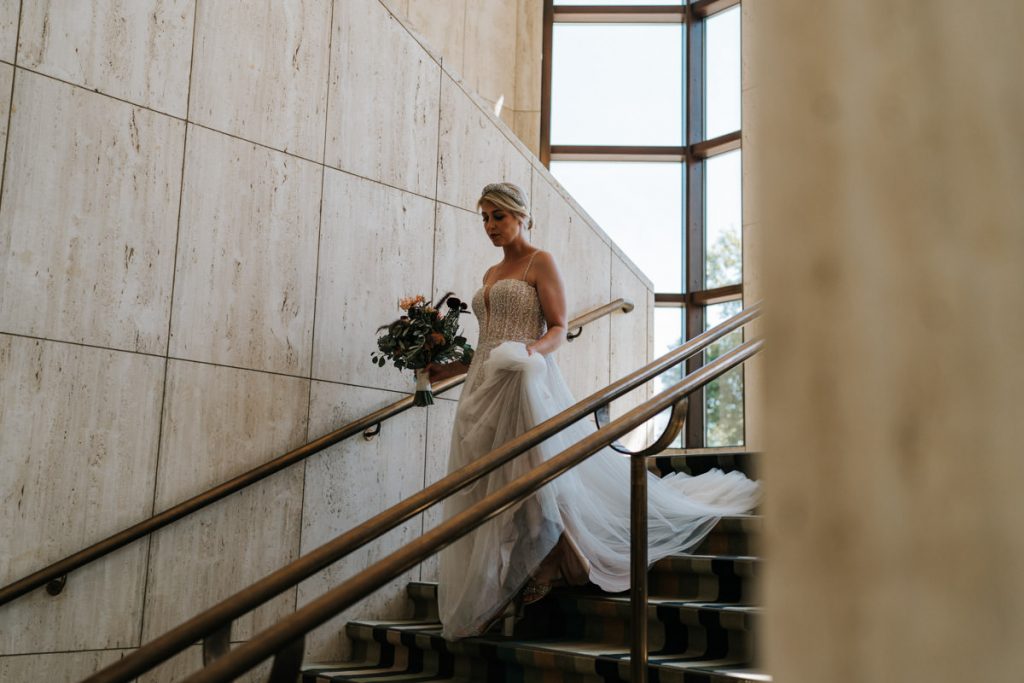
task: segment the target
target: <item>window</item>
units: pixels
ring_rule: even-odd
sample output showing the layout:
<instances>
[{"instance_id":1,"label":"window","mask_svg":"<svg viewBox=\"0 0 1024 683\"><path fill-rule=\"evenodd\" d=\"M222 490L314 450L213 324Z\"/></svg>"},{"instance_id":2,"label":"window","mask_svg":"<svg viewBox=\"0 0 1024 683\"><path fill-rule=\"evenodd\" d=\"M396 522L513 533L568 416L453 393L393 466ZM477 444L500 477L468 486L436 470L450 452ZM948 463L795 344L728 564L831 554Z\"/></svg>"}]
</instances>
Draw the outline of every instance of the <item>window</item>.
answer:
<instances>
[{"instance_id":1,"label":"window","mask_svg":"<svg viewBox=\"0 0 1024 683\"><path fill-rule=\"evenodd\" d=\"M657 356L739 311L742 306L742 158L740 149L741 101L740 0L642 0L545 0L544 74L541 131L541 158L561 182L655 284L655 352ZM743 370L741 366L715 381L690 401L685 440L686 447L743 445L744 439L743 410ZM734 333L688 364L689 372L738 344ZM662 386L679 378L665 377Z\"/></svg>"}]
</instances>

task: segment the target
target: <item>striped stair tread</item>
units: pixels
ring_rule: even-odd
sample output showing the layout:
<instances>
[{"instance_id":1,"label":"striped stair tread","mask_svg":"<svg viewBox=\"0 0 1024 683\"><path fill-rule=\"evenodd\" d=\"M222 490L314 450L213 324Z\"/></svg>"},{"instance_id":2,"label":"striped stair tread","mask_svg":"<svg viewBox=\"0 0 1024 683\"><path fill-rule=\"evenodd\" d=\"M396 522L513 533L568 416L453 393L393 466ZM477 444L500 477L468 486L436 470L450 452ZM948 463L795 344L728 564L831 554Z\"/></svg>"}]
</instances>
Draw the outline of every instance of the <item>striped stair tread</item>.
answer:
<instances>
[{"instance_id":1,"label":"striped stair tread","mask_svg":"<svg viewBox=\"0 0 1024 683\"><path fill-rule=\"evenodd\" d=\"M691 555L679 555L662 559L653 565L649 577L649 595L654 596L670 596L678 601L696 601L722 603L751 603L752 583L758 572L761 561L757 558L745 557ZM437 619L437 587L435 583L423 582L413 582L407 585L407 592L414 605L413 619ZM602 596L607 595L594 588L593 592Z\"/></svg>"},{"instance_id":2,"label":"striped stair tread","mask_svg":"<svg viewBox=\"0 0 1024 683\"><path fill-rule=\"evenodd\" d=\"M760 571L760 561L757 557L714 555L679 555L664 558L653 565L649 574L649 594L654 595L670 595L680 599L721 602L750 603L754 591L754 582Z\"/></svg>"},{"instance_id":3,"label":"striped stair tread","mask_svg":"<svg viewBox=\"0 0 1024 683\"><path fill-rule=\"evenodd\" d=\"M758 556L757 548L762 526L762 518L758 515L739 515L722 517L705 539L692 550L693 554L705 555Z\"/></svg>"},{"instance_id":4,"label":"striped stair tread","mask_svg":"<svg viewBox=\"0 0 1024 683\"><path fill-rule=\"evenodd\" d=\"M703 450L686 452L669 449L652 459L651 468L654 472L663 476L670 473L679 472L695 476L716 468L726 472L739 471L751 478L758 478L758 462L764 456L758 451L711 451Z\"/></svg>"},{"instance_id":5,"label":"striped stair tread","mask_svg":"<svg viewBox=\"0 0 1024 683\"><path fill-rule=\"evenodd\" d=\"M556 639L521 640L492 635L449 642L440 637L440 624L415 621L372 621L350 622L348 632L353 640L357 661L333 665L312 665L304 668L303 683L382 681L502 681L522 683L557 681L572 683L609 683L629 681L629 649L620 644L588 640ZM735 658L724 658L697 643L680 652L651 652L649 659L649 680L653 683L751 683L771 680Z\"/></svg>"},{"instance_id":6,"label":"striped stair tread","mask_svg":"<svg viewBox=\"0 0 1024 683\"><path fill-rule=\"evenodd\" d=\"M583 589L556 589L544 600L525 609L522 620L516 625L516 637L520 639L535 637L589 638L604 642L630 642L630 598L628 593L609 594L590 586ZM756 607L741 604L697 601L674 595L668 596L652 595L648 600L649 633L648 644L651 650L680 647L680 643L701 641L707 643L714 641L719 649L748 653L752 648L750 638L728 632L750 632L759 612ZM437 584L414 583L409 585L409 594L416 603L417 618L436 618L436 607L431 611L430 606L437 603Z\"/></svg>"}]
</instances>

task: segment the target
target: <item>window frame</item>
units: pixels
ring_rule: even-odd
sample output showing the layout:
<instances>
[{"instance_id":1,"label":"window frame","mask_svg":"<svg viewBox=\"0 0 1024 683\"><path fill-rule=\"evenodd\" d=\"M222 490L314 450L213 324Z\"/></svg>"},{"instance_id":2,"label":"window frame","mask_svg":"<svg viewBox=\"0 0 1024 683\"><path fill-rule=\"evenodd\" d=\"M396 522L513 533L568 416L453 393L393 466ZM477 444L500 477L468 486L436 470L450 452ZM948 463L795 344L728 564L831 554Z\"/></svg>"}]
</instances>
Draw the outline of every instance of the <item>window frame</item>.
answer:
<instances>
[{"instance_id":1,"label":"window frame","mask_svg":"<svg viewBox=\"0 0 1024 683\"><path fill-rule=\"evenodd\" d=\"M690 339L704 331L706 306L743 299L743 283L711 288L705 288L705 159L742 148L742 129L705 140L705 19L739 5L741 0L682 0L679 5L574 5L556 6L555 0L544 0L543 21L543 66L541 88L540 159L548 169L553 161L675 161L684 163L682 242L685 246L682 287L685 293L654 293L657 307L679 307L684 311L684 338ZM685 127L682 146L639 146L551 145L551 123L553 34L555 23L683 23L685 33L683 79ZM705 446L704 391L692 393L689 403L683 444L687 449ZM687 360L686 373L698 370L703 363L703 353ZM744 442L746 438L745 403L744 399Z\"/></svg>"}]
</instances>

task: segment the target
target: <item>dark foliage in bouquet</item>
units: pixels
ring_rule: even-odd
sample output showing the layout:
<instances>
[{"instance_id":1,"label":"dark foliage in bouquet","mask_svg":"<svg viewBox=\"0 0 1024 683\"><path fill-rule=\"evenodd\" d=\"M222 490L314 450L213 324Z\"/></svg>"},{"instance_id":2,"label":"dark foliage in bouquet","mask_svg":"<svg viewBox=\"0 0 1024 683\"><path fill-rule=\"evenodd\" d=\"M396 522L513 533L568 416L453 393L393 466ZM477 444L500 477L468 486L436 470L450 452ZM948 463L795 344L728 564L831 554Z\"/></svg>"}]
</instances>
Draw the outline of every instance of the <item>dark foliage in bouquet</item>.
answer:
<instances>
[{"instance_id":1,"label":"dark foliage in bouquet","mask_svg":"<svg viewBox=\"0 0 1024 683\"><path fill-rule=\"evenodd\" d=\"M378 328L378 332L385 331L377 340L378 352L371 353L372 362L381 367L385 366L389 359L398 370L409 369L416 371L417 381L415 404L421 406L433 403L426 371L427 366L432 363L440 364L461 361L468 365L472 361L473 349L464 336L459 335L459 317L466 312L469 306L448 292L435 303L430 303L421 295L402 299L398 306L408 313L391 323Z\"/></svg>"}]
</instances>

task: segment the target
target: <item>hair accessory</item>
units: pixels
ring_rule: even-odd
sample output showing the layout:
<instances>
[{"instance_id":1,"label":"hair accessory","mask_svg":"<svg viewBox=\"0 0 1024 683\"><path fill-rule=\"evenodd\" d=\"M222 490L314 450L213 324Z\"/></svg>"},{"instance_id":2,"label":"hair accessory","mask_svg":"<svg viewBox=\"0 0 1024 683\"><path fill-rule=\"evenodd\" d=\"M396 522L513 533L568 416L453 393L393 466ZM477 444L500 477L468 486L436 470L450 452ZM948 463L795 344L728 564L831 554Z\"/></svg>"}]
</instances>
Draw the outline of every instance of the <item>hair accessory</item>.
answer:
<instances>
[{"instance_id":1,"label":"hair accessory","mask_svg":"<svg viewBox=\"0 0 1024 683\"><path fill-rule=\"evenodd\" d=\"M481 193L481 197L493 192L499 193L507 197L520 207L523 213L529 214L529 205L528 198L525 191L517 185L507 182L487 184Z\"/></svg>"}]
</instances>

